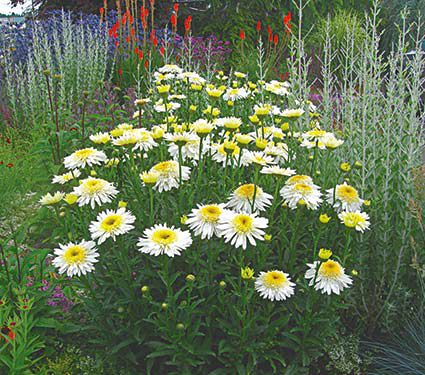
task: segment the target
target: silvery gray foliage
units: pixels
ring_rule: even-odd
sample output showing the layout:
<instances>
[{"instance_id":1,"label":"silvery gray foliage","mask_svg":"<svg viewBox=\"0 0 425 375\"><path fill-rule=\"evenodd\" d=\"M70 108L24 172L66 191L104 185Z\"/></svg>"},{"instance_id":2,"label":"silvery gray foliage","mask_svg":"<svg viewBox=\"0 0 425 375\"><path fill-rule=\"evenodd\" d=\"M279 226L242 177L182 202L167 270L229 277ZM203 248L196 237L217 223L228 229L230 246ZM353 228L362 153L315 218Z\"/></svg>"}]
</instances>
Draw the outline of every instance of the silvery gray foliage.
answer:
<instances>
[{"instance_id":1,"label":"silvery gray foliage","mask_svg":"<svg viewBox=\"0 0 425 375\"><path fill-rule=\"evenodd\" d=\"M108 54L109 50L108 35L104 28L88 30L82 22L76 23L71 18L71 14L63 12L57 23L57 28L53 29L51 35L47 35L42 27L34 27L32 46L23 62L16 62L6 52L3 58L4 76L3 93L12 111L16 127L23 118L31 119L34 126L48 120L50 111L45 77L43 71L48 70L53 74L60 75L60 80L56 80L53 89L56 93L58 103L62 111L70 110L73 105L81 99L83 91L91 91L98 87L98 82L108 80L113 62Z\"/></svg>"},{"instance_id":2,"label":"silvery gray foliage","mask_svg":"<svg viewBox=\"0 0 425 375\"><path fill-rule=\"evenodd\" d=\"M392 302L401 283L402 275L413 271L410 266L411 260L422 245L415 243L415 236L423 227L420 211L421 204L415 190L414 181L421 169L424 146L424 89L425 53L417 53L408 60L405 53L412 50L420 51L424 38L422 20L408 25L406 12L402 13L398 40L394 40L391 53L385 57L379 48L382 35L379 31L380 19L379 1L375 1L371 13L365 20L365 38L360 47L360 53L356 53L354 47L355 35L353 30L347 29L345 41L338 52L333 50L329 24L326 30L324 47L321 59L321 81L311 82L309 71L311 62L304 50L304 36L294 34L291 42L289 62L291 83L300 98L305 97L312 85L319 86L321 99L319 112L323 114L321 123L324 128L342 132L346 143L340 156L347 160L359 160L363 166L359 181L353 181L361 195L370 194L364 197L371 200L371 206L366 209L370 213L373 230L363 236L353 246L360 266L355 309L363 324L371 330L395 313ZM295 5L301 12L306 3L298 0Z\"/></svg>"}]
</instances>

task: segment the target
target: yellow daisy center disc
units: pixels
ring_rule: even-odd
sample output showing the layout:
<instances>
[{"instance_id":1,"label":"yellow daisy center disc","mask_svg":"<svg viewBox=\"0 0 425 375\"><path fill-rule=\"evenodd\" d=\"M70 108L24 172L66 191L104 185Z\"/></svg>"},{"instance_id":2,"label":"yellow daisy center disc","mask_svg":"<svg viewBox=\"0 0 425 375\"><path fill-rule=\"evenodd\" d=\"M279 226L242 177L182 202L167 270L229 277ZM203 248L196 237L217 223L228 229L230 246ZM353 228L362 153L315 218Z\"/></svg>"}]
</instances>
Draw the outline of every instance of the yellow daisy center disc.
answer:
<instances>
[{"instance_id":1,"label":"yellow daisy center disc","mask_svg":"<svg viewBox=\"0 0 425 375\"><path fill-rule=\"evenodd\" d=\"M264 285L268 288L278 288L285 284L287 280L285 276L282 272L274 271L270 271L272 272L267 272L263 277L263 281Z\"/></svg>"},{"instance_id":2,"label":"yellow daisy center disc","mask_svg":"<svg viewBox=\"0 0 425 375\"><path fill-rule=\"evenodd\" d=\"M319 269L319 274L325 277L330 278L337 278L341 276L342 274L342 269L340 265L336 262L332 260L325 261L327 262L322 263Z\"/></svg>"},{"instance_id":3,"label":"yellow daisy center disc","mask_svg":"<svg viewBox=\"0 0 425 375\"><path fill-rule=\"evenodd\" d=\"M114 214L106 217L101 223L101 227L104 231L109 232L111 232L119 228L122 224L123 220L121 216L119 215Z\"/></svg>"},{"instance_id":4,"label":"yellow daisy center disc","mask_svg":"<svg viewBox=\"0 0 425 375\"><path fill-rule=\"evenodd\" d=\"M86 258L86 250L82 247L78 245L76 245L68 248L63 255L63 257L67 264L78 264L83 262Z\"/></svg>"},{"instance_id":5,"label":"yellow daisy center disc","mask_svg":"<svg viewBox=\"0 0 425 375\"><path fill-rule=\"evenodd\" d=\"M88 149L83 149L76 151L74 155L79 159L81 160L85 160L86 159L94 154L94 151L91 149L90 149L86 148Z\"/></svg>"},{"instance_id":6,"label":"yellow daisy center disc","mask_svg":"<svg viewBox=\"0 0 425 375\"><path fill-rule=\"evenodd\" d=\"M236 191L235 192L238 197L248 199L253 199L254 194L255 186L254 184L245 184L236 189ZM256 193L257 198L261 193L263 191L257 186Z\"/></svg>"},{"instance_id":7,"label":"yellow daisy center disc","mask_svg":"<svg viewBox=\"0 0 425 375\"><path fill-rule=\"evenodd\" d=\"M311 193L313 189L310 185L303 183L298 183L294 185L294 190L295 190L303 194L310 193Z\"/></svg>"},{"instance_id":8,"label":"yellow daisy center disc","mask_svg":"<svg viewBox=\"0 0 425 375\"><path fill-rule=\"evenodd\" d=\"M222 211L218 206L213 205L209 205L200 209L200 212L203 219L208 222L217 222Z\"/></svg>"},{"instance_id":9,"label":"yellow daisy center disc","mask_svg":"<svg viewBox=\"0 0 425 375\"><path fill-rule=\"evenodd\" d=\"M175 232L173 230L169 229L159 229L161 230L157 230L153 233L152 240L157 243L163 245L169 245L176 241L177 236Z\"/></svg>"},{"instance_id":10,"label":"yellow daisy center disc","mask_svg":"<svg viewBox=\"0 0 425 375\"><path fill-rule=\"evenodd\" d=\"M357 202L358 198L358 194L356 189L348 185L342 185L337 188L336 195L338 198L349 203Z\"/></svg>"},{"instance_id":11,"label":"yellow daisy center disc","mask_svg":"<svg viewBox=\"0 0 425 375\"><path fill-rule=\"evenodd\" d=\"M240 215L235 216L232 222L234 227L235 231L240 234L245 234L251 231L252 230L253 222L253 218L247 215L242 214L238 214Z\"/></svg>"}]
</instances>

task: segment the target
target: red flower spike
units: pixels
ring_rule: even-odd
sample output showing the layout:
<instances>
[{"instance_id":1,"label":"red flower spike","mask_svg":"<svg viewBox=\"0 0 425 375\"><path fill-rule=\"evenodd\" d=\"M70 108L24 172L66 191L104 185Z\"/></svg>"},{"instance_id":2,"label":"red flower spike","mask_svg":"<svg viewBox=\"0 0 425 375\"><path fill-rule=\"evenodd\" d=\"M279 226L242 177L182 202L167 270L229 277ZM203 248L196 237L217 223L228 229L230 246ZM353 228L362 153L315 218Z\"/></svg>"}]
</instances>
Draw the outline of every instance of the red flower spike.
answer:
<instances>
[{"instance_id":1,"label":"red flower spike","mask_svg":"<svg viewBox=\"0 0 425 375\"><path fill-rule=\"evenodd\" d=\"M158 43L158 41L156 37L154 37L153 42L154 46L157 47Z\"/></svg>"},{"instance_id":2,"label":"red flower spike","mask_svg":"<svg viewBox=\"0 0 425 375\"><path fill-rule=\"evenodd\" d=\"M272 31L270 26L268 24L267 29L267 31L269 35L272 34Z\"/></svg>"},{"instance_id":3,"label":"red flower spike","mask_svg":"<svg viewBox=\"0 0 425 375\"><path fill-rule=\"evenodd\" d=\"M148 70L149 64L149 60L145 60L144 66L146 70L147 68Z\"/></svg>"},{"instance_id":4,"label":"red flower spike","mask_svg":"<svg viewBox=\"0 0 425 375\"><path fill-rule=\"evenodd\" d=\"M274 40L273 40L275 47L278 43L279 39L277 34L274 35Z\"/></svg>"},{"instance_id":5,"label":"red flower spike","mask_svg":"<svg viewBox=\"0 0 425 375\"><path fill-rule=\"evenodd\" d=\"M189 31L191 27L192 16L191 18L190 14L185 20L184 24L185 28L185 31L188 32L189 32Z\"/></svg>"},{"instance_id":6,"label":"red flower spike","mask_svg":"<svg viewBox=\"0 0 425 375\"><path fill-rule=\"evenodd\" d=\"M174 11L177 12L178 12L179 8L179 4L177 3L175 3L173 7Z\"/></svg>"},{"instance_id":7,"label":"red flower spike","mask_svg":"<svg viewBox=\"0 0 425 375\"><path fill-rule=\"evenodd\" d=\"M118 73L121 77L123 74L123 69L119 69L118 72Z\"/></svg>"},{"instance_id":8,"label":"red flower spike","mask_svg":"<svg viewBox=\"0 0 425 375\"><path fill-rule=\"evenodd\" d=\"M139 56L139 60L143 60L144 54L142 53L144 52L140 50L138 54Z\"/></svg>"},{"instance_id":9,"label":"red flower spike","mask_svg":"<svg viewBox=\"0 0 425 375\"><path fill-rule=\"evenodd\" d=\"M160 51L161 56L164 56L165 52L165 50L163 46L161 46Z\"/></svg>"},{"instance_id":10,"label":"red flower spike","mask_svg":"<svg viewBox=\"0 0 425 375\"><path fill-rule=\"evenodd\" d=\"M240 30L240 35L239 33L240 38L242 41L245 40L245 33L243 29Z\"/></svg>"},{"instance_id":11,"label":"red flower spike","mask_svg":"<svg viewBox=\"0 0 425 375\"><path fill-rule=\"evenodd\" d=\"M261 30L261 22L259 19L256 26L256 30L259 31Z\"/></svg>"},{"instance_id":12,"label":"red flower spike","mask_svg":"<svg viewBox=\"0 0 425 375\"><path fill-rule=\"evenodd\" d=\"M177 18L175 14L172 14L171 17L171 25L174 27L176 27L177 23Z\"/></svg>"},{"instance_id":13,"label":"red flower spike","mask_svg":"<svg viewBox=\"0 0 425 375\"><path fill-rule=\"evenodd\" d=\"M269 36L268 40L269 38L269 42L272 42L273 40L273 35L274 34L270 33Z\"/></svg>"},{"instance_id":14,"label":"red flower spike","mask_svg":"<svg viewBox=\"0 0 425 375\"><path fill-rule=\"evenodd\" d=\"M100 7L99 11L100 15L103 15L104 13L104 8L102 7Z\"/></svg>"}]
</instances>

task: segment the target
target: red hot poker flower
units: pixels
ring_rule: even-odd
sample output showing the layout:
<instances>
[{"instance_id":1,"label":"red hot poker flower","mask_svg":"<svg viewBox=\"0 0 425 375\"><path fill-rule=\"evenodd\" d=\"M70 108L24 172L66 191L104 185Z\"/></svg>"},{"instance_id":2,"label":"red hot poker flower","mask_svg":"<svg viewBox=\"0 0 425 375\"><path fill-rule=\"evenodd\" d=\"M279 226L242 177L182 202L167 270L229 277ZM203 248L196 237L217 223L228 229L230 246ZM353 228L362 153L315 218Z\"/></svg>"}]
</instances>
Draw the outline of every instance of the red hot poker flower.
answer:
<instances>
[{"instance_id":1,"label":"red hot poker flower","mask_svg":"<svg viewBox=\"0 0 425 375\"><path fill-rule=\"evenodd\" d=\"M239 33L240 38L242 41L245 40L245 33L243 29L240 30L240 35Z\"/></svg>"},{"instance_id":2,"label":"red hot poker flower","mask_svg":"<svg viewBox=\"0 0 425 375\"><path fill-rule=\"evenodd\" d=\"M257 21L256 30L259 31L261 30L261 21L259 20Z\"/></svg>"},{"instance_id":3,"label":"red hot poker flower","mask_svg":"<svg viewBox=\"0 0 425 375\"><path fill-rule=\"evenodd\" d=\"M177 18L175 14L172 14L171 17L171 25L175 28L177 24Z\"/></svg>"},{"instance_id":4,"label":"red hot poker flower","mask_svg":"<svg viewBox=\"0 0 425 375\"><path fill-rule=\"evenodd\" d=\"M174 11L177 12L178 12L179 8L179 4L177 3L175 3L173 7Z\"/></svg>"},{"instance_id":5,"label":"red hot poker flower","mask_svg":"<svg viewBox=\"0 0 425 375\"><path fill-rule=\"evenodd\" d=\"M291 22L290 24L292 17L290 10L287 15L284 16L283 20L285 28L285 32L288 33L290 33L291 29Z\"/></svg>"},{"instance_id":6,"label":"red hot poker flower","mask_svg":"<svg viewBox=\"0 0 425 375\"><path fill-rule=\"evenodd\" d=\"M189 15L185 20L184 24L186 33L190 31L192 19L193 18Z\"/></svg>"},{"instance_id":7,"label":"red hot poker flower","mask_svg":"<svg viewBox=\"0 0 425 375\"><path fill-rule=\"evenodd\" d=\"M104 14L104 8L102 7L100 7L99 12L101 16Z\"/></svg>"},{"instance_id":8,"label":"red hot poker flower","mask_svg":"<svg viewBox=\"0 0 425 375\"><path fill-rule=\"evenodd\" d=\"M277 34L275 34L274 37L274 45L277 46L278 42L279 39Z\"/></svg>"}]
</instances>

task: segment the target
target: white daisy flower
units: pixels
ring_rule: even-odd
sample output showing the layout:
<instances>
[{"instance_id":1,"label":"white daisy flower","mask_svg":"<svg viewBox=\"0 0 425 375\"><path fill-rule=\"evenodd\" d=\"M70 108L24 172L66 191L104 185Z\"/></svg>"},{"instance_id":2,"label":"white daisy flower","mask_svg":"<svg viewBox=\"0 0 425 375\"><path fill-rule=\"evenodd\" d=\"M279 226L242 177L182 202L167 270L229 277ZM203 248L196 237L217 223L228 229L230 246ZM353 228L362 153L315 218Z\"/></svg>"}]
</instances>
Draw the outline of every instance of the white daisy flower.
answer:
<instances>
[{"instance_id":1,"label":"white daisy flower","mask_svg":"<svg viewBox=\"0 0 425 375\"><path fill-rule=\"evenodd\" d=\"M273 199L273 196L265 192L257 184L257 188L254 184L245 184L240 186L232 193L226 206L231 208L238 212L245 212L252 213L252 205L254 197L254 190L255 192L254 211L264 211L270 206Z\"/></svg>"},{"instance_id":2,"label":"white daisy flower","mask_svg":"<svg viewBox=\"0 0 425 375\"><path fill-rule=\"evenodd\" d=\"M168 191L174 188L178 188L180 179L179 162L172 160L161 162L153 166L149 171L158 173L158 178L154 188L160 192L164 191ZM182 181L187 181L190 177L190 168L185 166L181 166L182 176Z\"/></svg>"},{"instance_id":3,"label":"white daisy flower","mask_svg":"<svg viewBox=\"0 0 425 375\"><path fill-rule=\"evenodd\" d=\"M100 206L104 203L110 203L114 197L118 194L118 190L115 188L114 184L102 179L98 178L89 177L81 181L80 180L80 185L74 188L73 193L78 196L78 201L79 206L90 204L91 208L94 209L96 204Z\"/></svg>"},{"instance_id":4,"label":"white daisy flower","mask_svg":"<svg viewBox=\"0 0 425 375\"><path fill-rule=\"evenodd\" d=\"M148 130L140 128L138 128L133 130L136 136L137 140L136 144L133 148L133 150L148 151L155 147L159 146L158 145L155 141L152 135Z\"/></svg>"},{"instance_id":5,"label":"white daisy flower","mask_svg":"<svg viewBox=\"0 0 425 375\"><path fill-rule=\"evenodd\" d=\"M101 244L109 238L112 238L115 242L116 236L124 234L135 228L133 224L136 219L133 215L124 208L120 208L117 210L107 210L102 212L97 215L96 221L92 221L90 225L89 229L91 233L92 239L97 240L98 244Z\"/></svg>"},{"instance_id":6,"label":"white daisy flower","mask_svg":"<svg viewBox=\"0 0 425 375\"><path fill-rule=\"evenodd\" d=\"M273 157L265 154L264 152L258 151L247 151L247 155L246 157L249 162L255 164L262 166L265 166L271 164L275 164L275 161Z\"/></svg>"},{"instance_id":7,"label":"white daisy flower","mask_svg":"<svg viewBox=\"0 0 425 375\"><path fill-rule=\"evenodd\" d=\"M349 287L352 283L352 278L345 274L344 269L337 261L332 260L328 260L322 263L318 261L306 265L310 268L306 271L305 278L310 280L309 284L310 286L314 285L316 290L321 290L323 294L327 294L329 295L333 293L339 295L342 290Z\"/></svg>"},{"instance_id":8,"label":"white daisy flower","mask_svg":"<svg viewBox=\"0 0 425 375\"><path fill-rule=\"evenodd\" d=\"M242 87L240 88L228 88L224 94L223 95L223 99L227 101L235 101L240 99L244 99L248 97L250 93L244 88Z\"/></svg>"},{"instance_id":9,"label":"white daisy flower","mask_svg":"<svg viewBox=\"0 0 425 375\"><path fill-rule=\"evenodd\" d=\"M52 262L54 266L58 268L59 275L65 273L68 277L84 275L94 270L94 263L98 262L97 258L99 255L93 241L87 241L83 240L79 243L69 243L65 245L59 244L59 247L54 250L56 257Z\"/></svg>"},{"instance_id":10,"label":"white daisy flower","mask_svg":"<svg viewBox=\"0 0 425 375\"><path fill-rule=\"evenodd\" d=\"M199 146L200 138L196 134L189 132L183 132L181 133L165 134L164 139L171 143L168 145L168 151L174 160L178 160L179 156L179 144L181 147L182 158L184 162L186 159L194 160L199 160ZM204 147L203 153L206 151Z\"/></svg>"},{"instance_id":11,"label":"white daisy flower","mask_svg":"<svg viewBox=\"0 0 425 375\"><path fill-rule=\"evenodd\" d=\"M289 93L288 89L290 85L289 84L288 82L282 82L274 80L271 81L265 84L264 89L265 87L265 90L280 96L288 95Z\"/></svg>"},{"instance_id":12,"label":"white daisy flower","mask_svg":"<svg viewBox=\"0 0 425 375\"><path fill-rule=\"evenodd\" d=\"M321 143L323 143L327 149L334 149L340 146L345 142L342 140L337 139L333 133L328 133L323 137L321 139Z\"/></svg>"},{"instance_id":13,"label":"white daisy flower","mask_svg":"<svg viewBox=\"0 0 425 375\"><path fill-rule=\"evenodd\" d=\"M316 210L319 206L322 201L321 196L322 195L319 189L319 187L313 184L309 184L304 182L294 183L288 183L289 179L285 185L280 191L280 194L284 200L284 203L288 205L288 207L292 209L296 209L298 205L305 205L309 209Z\"/></svg>"},{"instance_id":14,"label":"white daisy flower","mask_svg":"<svg viewBox=\"0 0 425 375\"><path fill-rule=\"evenodd\" d=\"M220 127L223 127L228 130L237 130L242 124L242 119L237 117L222 117L224 118L219 118L214 121L214 124Z\"/></svg>"},{"instance_id":15,"label":"white daisy flower","mask_svg":"<svg viewBox=\"0 0 425 375\"><path fill-rule=\"evenodd\" d=\"M194 234L201 237L201 239L209 239L214 235L218 236L218 231L217 227L221 216L225 211L224 204L217 204L199 205L198 203L198 208L192 210L192 211L188 216L186 223L193 232L194 230Z\"/></svg>"},{"instance_id":16,"label":"white daisy flower","mask_svg":"<svg viewBox=\"0 0 425 375\"><path fill-rule=\"evenodd\" d=\"M299 109L286 109L282 111L280 115L283 117L290 118L297 118L303 115L306 112L301 108L297 108Z\"/></svg>"},{"instance_id":17,"label":"white daisy flower","mask_svg":"<svg viewBox=\"0 0 425 375\"><path fill-rule=\"evenodd\" d=\"M78 178L81 174L81 172L77 169L61 175L55 175L52 180L52 183L64 184L76 178Z\"/></svg>"},{"instance_id":18,"label":"white daisy flower","mask_svg":"<svg viewBox=\"0 0 425 375\"><path fill-rule=\"evenodd\" d=\"M166 225L155 225L154 227L145 229L143 238L139 238L138 244L140 252L156 256L164 254L170 257L174 257L176 255L181 255L181 252L187 248L192 244L192 239L189 231L183 231L173 226L169 227Z\"/></svg>"},{"instance_id":19,"label":"white daisy flower","mask_svg":"<svg viewBox=\"0 0 425 375\"><path fill-rule=\"evenodd\" d=\"M296 172L296 171L290 168L282 168L278 166L266 166L261 169L260 173L265 174L270 174L278 176L293 176Z\"/></svg>"},{"instance_id":20,"label":"white daisy flower","mask_svg":"<svg viewBox=\"0 0 425 375\"><path fill-rule=\"evenodd\" d=\"M159 72L164 74L165 73L170 73L181 74L183 71L183 69L178 66L174 64L166 64L157 70L159 71Z\"/></svg>"},{"instance_id":21,"label":"white daisy flower","mask_svg":"<svg viewBox=\"0 0 425 375\"><path fill-rule=\"evenodd\" d=\"M278 164L281 163L288 161L288 148L286 144L282 143L278 143L275 145L271 143L269 143L264 150L265 154L273 157L274 162Z\"/></svg>"},{"instance_id":22,"label":"white daisy flower","mask_svg":"<svg viewBox=\"0 0 425 375\"><path fill-rule=\"evenodd\" d=\"M53 195L49 193L46 194L40 198L39 203L42 205L53 205L58 203L65 197L65 193L58 191L59 192L55 192Z\"/></svg>"},{"instance_id":23,"label":"white daisy flower","mask_svg":"<svg viewBox=\"0 0 425 375\"><path fill-rule=\"evenodd\" d=\"M258 214L240 213L229 211L223 213L222 217L220 219L218 227L219 236L224 237L225 243L229 242L237 248L241 246L245 250L247 246L247 241L254 246L256 245L256 239L260 240L264 240L263 235L266 233L262 230L268 227L268 219L256 216Z\"/></svg>"},{"instance_id":24,"label":"white daisy flower","mask_svg":"<svg viewBox=\"0 0 425 375\"><path fill-rule=\"evenodd\" d=\"M312 141L305 139L300 143L300 147L304 147L308 149L317 148L322 150L326 149L326 148L325 144L322 141L318 140L314 140Z\"/></svg>"},{"instance_id":25,"label":"white daisy flower","mask_svg":"<svg viewBox=\"0 0 425 375\"><path fill-rule=\"evenodd\" d=\"M180 108L181 106L181 104L180 103L172 102L163 103L162 100L159 100L154 106L155 111L162 113L167 112L172 112Z\"/></svg>"},{"instance_id":26,"label":"white daisy flower","mask_svg":"<svg viewBox=\"0 0 425 375\"><path fill-rule=\"evenodd\" d=\"M328 189L327 192L327 202L335 208L337 212L346 211L352 212L360 210L364 200L359 197L358 192L355 188L351 186L345 182L341 185L336 185L336 188Z\"/></svg>"},{"instance_id":27,"label":"white daisy flower","mask_svg":"<svg viewBox=\"0 0 425 375\"><path fill-rule=\"evenodd\" d=\"M89 136L89 138L93 143L98 144L105 144L109 142L111 138L110 134L107 132L99 132L95 134Z\"/></svg>"},{"instance_id":28,"label":"white daisy flower","mask_svg":"<svg viewBox=\"0 0 425 375\"><path fill-rule=\"evenodd\" d=\"M277 301L285 300L290 297L294 294L294 287L296 284L292 282L288 274L278 270L272 270L274 271L262 272L260 273L255 282L255 288L262 298L271 300L272 301L276 300Z\"/></svg>"},{"instance_id":29,"label":"white daisy flower","mask_svg":"<svg viewBox=\"0 0 425 375\"><path fill-rule=\"evenodd\" d=\"M338 216L343 224L347 227L349 228L353 228L357 231L359 231L363 233L365 230L368 230L370 225L369 216L367 213L358 211L353 211L355 212L342 212L338 214Z\"/></svg>"},{"instance_id":30,"label":"white daisy flower","mask_svg":"<svg viewBox=\"0 0 425 375\"><path fill-rule=\"evenodd\" d=\"M228 166L236 167L240 158L240 166L246 166L250 164L248 156L248 152L244 152L237 146L234 147L232 152L229 155L226 153L225 144L217 144L219 143L210 145L213 152L212 160L213 160L225 166L227 160ZM242 155L239 154L242 152Z\"/></svg>"},{"instance_id":31,"label":"white daisy flower","mask_svg":"<svg viewBox=\"0 0 425 375\"><path fill-rule=\"evenodd\" d=\"M73 170L80 168L84 168L87 166L99 165L106 161L107 157L105 153L94 148L90 147L90 148L81 149L76 151L70 155L64 158L64 162L65 168Z\"/></svg>"}]
</instances>

